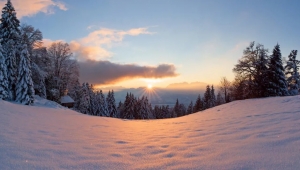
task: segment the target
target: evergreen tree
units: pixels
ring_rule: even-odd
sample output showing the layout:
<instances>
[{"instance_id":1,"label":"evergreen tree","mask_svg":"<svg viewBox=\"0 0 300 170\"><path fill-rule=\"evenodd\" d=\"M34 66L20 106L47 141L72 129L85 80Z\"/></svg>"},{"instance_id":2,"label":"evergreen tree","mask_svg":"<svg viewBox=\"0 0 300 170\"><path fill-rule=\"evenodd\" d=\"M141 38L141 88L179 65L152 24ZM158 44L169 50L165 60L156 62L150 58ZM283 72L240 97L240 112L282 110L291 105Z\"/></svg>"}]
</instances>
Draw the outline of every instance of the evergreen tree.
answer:
<instances>
[{"instance_id":1,"label":"evergreen tree","mask_svg":"<svg viewBox=\"0 0 300 170\"><path fill-rule=\"evenodd\" d=\"M285 67L285 74L287 77L288 88L291 95L295 95L299 94L300 85L300 81L299 68L300 61L296 59L297 54L297 50L292 50L289 56L288 57L287 65Z\"/></svg>"},{"instance_id":2,"label":"evergreen tree","mask_svg":"<svg viewBox=\"0 0 300 170\"><path fill-rule=\"evenodd\" d=\"M212 84L211 89L211 105L210 103L211 107L217 106L216 105L216 99L214 86Z\"/></svg>"},{"instance_id":3,"label":"evergreen tree","mask_svg":"<svg viewBox=\"0 0 300 170\"><path fill-rule=\"evenodd\" d=\"M269 96L267 88L268 88L268 82L269 84L268 75L268 70L267 66L268 62L268 54L267 56L268 51L269 50L265 49L263 45L259 44L258 44L256 48L258 54L257 55L258 59L255 62L255 73L253 77L254 79L253 85L254 83L254 88L255 92L254 93L254 97L265 97Z\"/></svg>"},{"instance_id":4,"label":"evergreen tree","mask_svg":"<svg viewBox=\"0 0 300 170\"><path fill-rule=\"evenodd\" d=\"M29 57L29 53L28 53L26 44L23 44L21 47L20 52L21 50L20 60L18 70L18 74L16 86L16 101L27 105L32 104L34 101L34 93L32 77L31 72Z\"/></svg>"},{"instance_id":5,"label":"evergreen tree","mask_svg":"<svg viewBox=\"0 0 300 170\"><path fill-rule=\"evenodd\" d=\"M203 110L203 103L200 95L199 95L195 103L193 110L194 114L196 112L202 111L200 110Z\"/></svg>"},{"instance_id":6,"label":"evergreen tree","mask_svg":"<svg viewBox=\"0 0 300 170\"><path fill-rule=\"evenodd\" d=\"M122 118L127 119L133 119L134 117L135 110L134 112L135 100L134 95L130 93L131 94L127 94L126 97L124 104L124 109L122 115L121 119Z\"/></svg>"},{"instance_id":7,"label":"evergreen tree","mask_svg":"<svg viewBox=\"0 0 300 170\"><path fill-rule=\"evenodd\" d=\"M117 117L117 109L114 96L114 91L112 90L113 91L109 91L106 99L107 104L108 108L108 115L111 117Z\"/></svg>"},{"instance_id":8,"label":"evergreen tree","mask_svg":"<svg viewBox=\"0 0 300 170\"><path fill-rule=\"evenodd\" d=\"M8 83L7 74L7 70L5 62L5 59L3 55L3 52L1 44L0 45L0 99L4 99L4 100L8 98L8 90L9 92Z\"/></svg>"},{"instance_id":9,"label":"evergreen tree","mask_svg":"<svg viewBox=\"0 0 300 170\"><path fill-rule=\"evenodd\" d=\"M106 99L102 91L101 89L97 95L97 101L99 105L99 114L97 115L108 117L109 115L107 104Z\"/></svg>"},{"instance_id":10,"label":"evergreen tree","mask_svg":"<svg viewBox=\"0 0 300 170\"><path fill-rule=\"evenodd\" d=\"M188 113L186 114L192 114L193 112L193 103L192 100L188 107L186 112Z\"/></svg>"},{"instance_id":11,"label":"evergreen tree","mask_svg":"<svg viewBox=\"0 0 300 170\"><path fill-rule=\"evenodd\" d=\"M18 49L20 38L20 32L19 28L20 24L19 20L17 19L15 10L10 0L8 0L2 10L2 15L0 27L0 33L1 45L3 46L4 50L4 54L6 62L7 68L8 85L9 89L9 99L14 101L16 96L15 92L17 76L17 64L18 66L17 60L19 53Z\"/></svg>"},{"instance_id":12,"label":"evergreen tree","mask_svg":"<svg viewBox=\"0 0 300 170\"><path fill-rule=\"evenodd\" d=\"M212 108L211 107L211 90L209 85L208 84L205 92L204 95L204 102L203 100L204 105L204 109Z\"/></svg>"},{"instance_id":13,"label":"evergreen tree","mask_svg":"<svg viewBox=\"0 0 300 170\"><path fill-rule=\"evenodd\" d=\"M78 109L81 113L85 114L89 114L90 101L89 96L90 98L89 93L89 91L87 87L88 85L88 83L83 83L81 87L81 93L80 102L78 102L79 104Z\"/></svg>"},{"instance_id":14,"label":"evergreen tree","mask_svg":"<svg viewBox=\"0 0 300 170\"><path fill-rule=\"evenodd\" d=\"M172 116L173 118L181 116L180 115L180 106L178 105L180 105L178 100L177 98L176 103L174 107L172 112Z\"/></svg>"},{"instance_id":15,"label":"evergreen tree","mask_svg":"<svg viewBox=\"0 0 300 170\"><path fill-rule=\"evenodd\" d=\"M225 103L225 102L222 96L220 90L217 95L216 104L217 105L221 105L221 104Z\"/></svg>"},{"instance_id":16,"label":"evergreen tree","mask_svg":"<svg viewBox=\"0 0 300 170\"><path fill-rule=\"evenodd\" d=\"M273 53L270 58L269 66L268 77L269 81L268 92L270 95L271 96L284 96L288 95L287 84L285 78L283 66L282 61L280 47L278 43L274 48L273 51Z\"/></svg>"}]
</instances>

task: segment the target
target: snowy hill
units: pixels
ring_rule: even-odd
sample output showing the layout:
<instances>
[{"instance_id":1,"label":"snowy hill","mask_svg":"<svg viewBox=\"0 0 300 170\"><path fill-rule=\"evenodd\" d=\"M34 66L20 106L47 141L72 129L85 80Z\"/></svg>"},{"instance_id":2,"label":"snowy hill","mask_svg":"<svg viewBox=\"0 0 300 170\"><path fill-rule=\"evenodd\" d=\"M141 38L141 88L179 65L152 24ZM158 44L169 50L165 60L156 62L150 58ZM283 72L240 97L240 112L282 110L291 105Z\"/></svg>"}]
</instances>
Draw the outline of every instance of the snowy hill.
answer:
<instances>
[{"instance_id":1,"label":"snowy hill","mask_svg":"<svg viewBox=\"0 0 300 170\"><path fill-rule=\"evenodd\" d=\"M300 96L293 97L280 97L237 101L188 116L172 119L141 121L117 120L119 119L87 116L65 108L58 107L46 101L36 101L38 106L26 106L0 101L0 170L11 169L286 169L300 169Z\"/></svg>"}]
</instances>

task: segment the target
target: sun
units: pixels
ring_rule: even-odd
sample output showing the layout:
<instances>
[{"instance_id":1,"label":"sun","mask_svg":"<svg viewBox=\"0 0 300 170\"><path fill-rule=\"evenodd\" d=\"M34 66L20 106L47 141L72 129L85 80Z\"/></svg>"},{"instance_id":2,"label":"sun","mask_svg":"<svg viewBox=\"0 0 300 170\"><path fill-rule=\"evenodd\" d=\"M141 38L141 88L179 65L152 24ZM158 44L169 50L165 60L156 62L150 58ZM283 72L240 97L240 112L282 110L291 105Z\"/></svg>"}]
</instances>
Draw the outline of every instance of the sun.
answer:
<instances>
[{"instance_id":1,"label":"sun","mask_svg":"<svg viewBox=\"0 0 300 170\"><path fill-rule=\"evenodd\" d=\"M152 87L152 84L148 84L147 87L149 90L152 89L153 85Z\"/></svg>"}]
</instances>

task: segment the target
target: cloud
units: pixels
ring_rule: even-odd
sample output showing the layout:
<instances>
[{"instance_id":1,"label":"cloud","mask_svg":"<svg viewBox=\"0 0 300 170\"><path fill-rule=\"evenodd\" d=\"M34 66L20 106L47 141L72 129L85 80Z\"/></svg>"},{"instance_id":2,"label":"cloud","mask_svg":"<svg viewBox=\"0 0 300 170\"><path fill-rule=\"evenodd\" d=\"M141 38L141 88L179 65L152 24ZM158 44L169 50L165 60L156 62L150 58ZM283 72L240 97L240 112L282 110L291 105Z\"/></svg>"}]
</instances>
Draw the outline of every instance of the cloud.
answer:
<instances>
[{"instance_id":1,"label":"cloud","mask_svg":"<svg viewBox=\"0 0 300 170\"><path fill-rule=\"evenodd\" d=\"M79 62L80 68L80 74L81 82L89 82L93 84L103 85L106 84L113 84L127 79L140 78L160 78L173 77L178 76L175 66L172 64L161 64L157 66L142 66L134 64L119 64L113 63L109 61L98 61L88 60L83 62Z\"/></svg>"},{"instance_id":2,"label":"cloud","mask_svg":"<svg viewBox=\"0 0 300 170\"><path fill-rule=\"evenodd\" d=\"M63 2L50 0L12 0L12 2L15 8L18 18L21 18L25 16L32 16L40 12L47 14L52 14L54 13L54 9L57 8L61 10L67 10L67 8L65 4ZM0 0L0 6L1 8L5 5L7 1L6 0L2 0L1 2Z\"/></svg>"},{"instance_id":3,"label":"cloud","mask_svg":"<svg viewBox=\"0 0 300 170\"><path fill-rule=\"evenodd\" d=\"M148 28L136 28L130 29L126 31L122 30L117 30L105 28L100 29L92 32L85 37L78 39L79 40L74 40L69 43L70 47L76 58L80 61L90 60L94 60L98 61L109 58L114 54L108 50L111 48L114 44L122 42L125 36L137 36L143 34L155 34L153 33L148 31ZM44 44L47 48L47 46L51 45L52 42L58 42L47 39L44 39Z\"/></svg>"}]
</instances>

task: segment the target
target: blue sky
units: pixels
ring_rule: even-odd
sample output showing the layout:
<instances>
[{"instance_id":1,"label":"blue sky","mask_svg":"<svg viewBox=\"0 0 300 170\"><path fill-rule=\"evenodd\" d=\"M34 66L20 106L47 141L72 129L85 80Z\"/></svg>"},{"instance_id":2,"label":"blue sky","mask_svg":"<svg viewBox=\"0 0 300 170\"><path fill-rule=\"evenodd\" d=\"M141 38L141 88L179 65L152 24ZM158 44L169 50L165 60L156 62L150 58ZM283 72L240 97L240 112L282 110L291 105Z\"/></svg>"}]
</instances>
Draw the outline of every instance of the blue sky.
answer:
<instances>
[{"instance_id":1,"label":"blue sky","mask_svg":"<svg viewBox=\"0 0 300 170\"><path fill-rule=\"evenodd\" d=\"M79 60L92 59L97 61L104 60L121 65L130 64L155 67L161 64L167 64L175 66L177 75L165 76L155 81L146 81L140 76L133 76L129 75L104 85L132 87L145 86L149 83L153 83L153 86L165 86L171 83L182 82L192 82L199 81L217 85L221 77L226 76L229 80L233 80L234 76L232 69L242 55L243 50L252 40L261 43L271 52L277 41L281 46L283 56L287 56L291 50L300 48L299 36L300 22L300 1L294 0L250 0L213 0L209 1L199 0L108 0L80 1L62 0L58 1L44 0L42 7L29 4L31 3L38 4L43 0L26 0L26 4L20 0L11 0L16 8L18 16L22 23L30 24L42 31L46 42L61 40L72 43ZM102 77L92 77L97 80ZM5 2L0 0L1 5ZM29 5L27 9L22 9Z\"/></svg>"}]
</instances>

